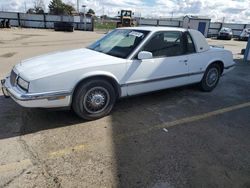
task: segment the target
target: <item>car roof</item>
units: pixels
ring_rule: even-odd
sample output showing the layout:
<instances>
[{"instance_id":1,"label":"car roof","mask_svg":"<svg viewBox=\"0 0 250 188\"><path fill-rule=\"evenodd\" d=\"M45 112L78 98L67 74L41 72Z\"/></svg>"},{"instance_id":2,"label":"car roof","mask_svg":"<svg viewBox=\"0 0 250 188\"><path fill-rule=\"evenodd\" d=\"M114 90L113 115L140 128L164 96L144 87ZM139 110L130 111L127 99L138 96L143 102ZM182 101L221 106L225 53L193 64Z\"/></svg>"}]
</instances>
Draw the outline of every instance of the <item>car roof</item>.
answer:
<instances>
[{"instance_id":1,"label":"car roof","mask_svg":"<svg viewBox=\"0 0 250 188\"><path fill-rule=\"evenodd\" d=\"M154 26L156 27L148 26L139 27L141 26L137 27L127 27L117 28L120 29L131 29L138 30L153 31L153 32L160 31L179 31L184 32L188 30L184 28L172 27L160 27L156 26L158 27Z\"/></svg>"}]
</instances>

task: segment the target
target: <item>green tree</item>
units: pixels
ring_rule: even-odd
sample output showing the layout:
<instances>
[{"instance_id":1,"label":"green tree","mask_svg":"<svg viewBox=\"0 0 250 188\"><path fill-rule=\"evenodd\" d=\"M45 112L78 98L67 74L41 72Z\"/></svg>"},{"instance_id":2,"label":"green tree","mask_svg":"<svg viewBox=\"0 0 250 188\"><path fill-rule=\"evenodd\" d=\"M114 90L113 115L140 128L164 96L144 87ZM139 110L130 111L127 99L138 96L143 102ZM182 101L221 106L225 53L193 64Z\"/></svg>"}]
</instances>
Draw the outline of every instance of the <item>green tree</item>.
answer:
<instances>
[{"instance_id":1,"label":"green tree","mask_svg":"<svg viewBox=\"0 0 250 188\"><path fill-rule=\"evenodd\" d=\"M66 4L63 3L64 14L71 15L74 10L75 12L75 9L72 5Z\"/></svg>"},{"instance_id":2,"label":"green tree","mask_svg":"<svg viewBox=\"0 0 250 188\"><path fill-rule=\"evenodd\" d=\"M43 14L45 9L45 5L43 0L34 0L34 9L37 15L38 14Z\"/></svg>"},{"instance_id":3,"label":"green tree","mask_svg":"<svg viewBox=\"0 0 250 188\"><path fill-rule=\"evenodd\" d=\"M48 8L49 6L49 13L52 14L59 15L64 13L63 8L63 2L60 0L52 0L49 5Z\"/></svg>"},{"instance_id":4,"label":"green tree","mask_svg":"<svg viewBox=\"0 0 250 188\"><path fill-rule=\"evenodd\" d=\"M34 0L34 8L29 8L27 12L25 13L32 14L44 14L45 5L44 4L43 0Z\"/></svg>"},{"instance_id":5,"label":"green tree","mask_svg":"<svg viewBox=\"0 0 250 188\"><path fill-rule=\"evenodd\" d=\"M42 7L39 7L35 8L36 15L37 14L44 14L44 9L43 11Z\"/></svg>"},{"instance_id":6,"label":"green tree","mask_svg":"<svg viewBox=\"0 0 250 188\"><path fill-rule=\"evenodd\" d=\"M96 15L95 14L95 13L93 9L89 9L87 13L88 14Z\"/></svg>"},{"instance_id":7,"label":"green tree","mask_svg":"<svg viewBox=\"0 0 250 188\"><path fill-rule=\"evenodd\" d=\"M73 10L74 11L75 11L74 7L71 5L63 3L62 0L52 0L49 5L48 8L49 6L49 12L50 14L61 15L71 15Z\"/></svg>"}]
</instances>

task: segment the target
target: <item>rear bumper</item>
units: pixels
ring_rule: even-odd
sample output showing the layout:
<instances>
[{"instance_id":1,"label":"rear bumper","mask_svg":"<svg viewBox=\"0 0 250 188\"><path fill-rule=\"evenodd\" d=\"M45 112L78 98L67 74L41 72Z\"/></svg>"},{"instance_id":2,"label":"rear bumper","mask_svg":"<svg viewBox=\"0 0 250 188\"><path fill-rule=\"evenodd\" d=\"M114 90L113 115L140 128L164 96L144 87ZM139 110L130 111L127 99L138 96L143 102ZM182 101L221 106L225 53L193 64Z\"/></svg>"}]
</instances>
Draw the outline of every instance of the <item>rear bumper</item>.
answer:
<instances>
[{"instance_id":1,"label":"rear bumper","mask_svg":"<svg viewBox=\"0 0 250 188\"><path fill-rule=\"evenodd\" d=\"M50 108L65 107L70 106L71 102L71 94L72 93L63 91L57 92L53 92L33 93L27 93L25 92L17 86L12 86L10 83L10 79L9 77L5 78L7 79L1 80L1 88L4 95L7 98L11 97L15 102L24 107L28 107L33 108L31 107L40 108Z\"/></svg>"}]
</instances>

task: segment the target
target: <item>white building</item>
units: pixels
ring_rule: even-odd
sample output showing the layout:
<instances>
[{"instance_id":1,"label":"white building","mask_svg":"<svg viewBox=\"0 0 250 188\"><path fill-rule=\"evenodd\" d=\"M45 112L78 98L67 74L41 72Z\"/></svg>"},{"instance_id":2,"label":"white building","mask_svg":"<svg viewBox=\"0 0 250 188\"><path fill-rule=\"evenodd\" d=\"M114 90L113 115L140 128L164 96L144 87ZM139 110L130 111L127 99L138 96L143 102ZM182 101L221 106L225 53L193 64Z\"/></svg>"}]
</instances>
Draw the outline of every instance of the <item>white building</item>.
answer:
<instances>
[{"instance_id":1,"label":"white building","mask_svg":"<svg viewBox=\"0 0 250 188\"><path fill-rule=\"evenodd\" d=\"M211 19L207 17L195 16L185 16L183 20L183 28L188 28L198 30L206 37L207 37L210 23L211 21Z\"/></svg>"}]
</instances>

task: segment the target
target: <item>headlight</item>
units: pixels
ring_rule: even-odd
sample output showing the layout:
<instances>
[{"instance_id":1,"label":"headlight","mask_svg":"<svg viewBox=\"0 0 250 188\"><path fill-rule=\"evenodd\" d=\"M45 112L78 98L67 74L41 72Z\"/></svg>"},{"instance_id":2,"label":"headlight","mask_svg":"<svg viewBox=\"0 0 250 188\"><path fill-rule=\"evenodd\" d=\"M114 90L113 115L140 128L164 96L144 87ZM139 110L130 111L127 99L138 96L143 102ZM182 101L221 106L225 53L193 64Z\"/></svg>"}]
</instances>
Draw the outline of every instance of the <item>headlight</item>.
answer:
<instances>
[{"instance_id":1,"label":"headlight","mask_svg":"<svg viewBox=\"0 0 250 188\"><path fill-rule=\"evenodd\" d=\"M29 82L28 82L24 80L20 77L19 77L17 81L18 86L19 86L23 89L27 91L28 91L29 86Z\"/></svg>"}]
</instances>

